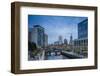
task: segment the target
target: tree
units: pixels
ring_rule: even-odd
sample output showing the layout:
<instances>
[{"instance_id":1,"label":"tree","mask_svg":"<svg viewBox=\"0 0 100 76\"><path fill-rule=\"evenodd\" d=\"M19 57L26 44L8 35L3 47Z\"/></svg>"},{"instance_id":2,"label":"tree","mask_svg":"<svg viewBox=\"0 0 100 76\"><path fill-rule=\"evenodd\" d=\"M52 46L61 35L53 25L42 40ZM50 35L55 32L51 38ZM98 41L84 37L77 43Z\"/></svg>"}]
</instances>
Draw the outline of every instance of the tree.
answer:
<instances>
[{"instance_id":1,"label":"tree","mask_svg":"<svg viewBox=\"0 0 100 76\"><path fill-rule=\"evenodd\" d=\"M28 49L29 51L33 51L37 49L37 47L35 43L31 42L28 41Z\"/></svg>"}]
</instances>

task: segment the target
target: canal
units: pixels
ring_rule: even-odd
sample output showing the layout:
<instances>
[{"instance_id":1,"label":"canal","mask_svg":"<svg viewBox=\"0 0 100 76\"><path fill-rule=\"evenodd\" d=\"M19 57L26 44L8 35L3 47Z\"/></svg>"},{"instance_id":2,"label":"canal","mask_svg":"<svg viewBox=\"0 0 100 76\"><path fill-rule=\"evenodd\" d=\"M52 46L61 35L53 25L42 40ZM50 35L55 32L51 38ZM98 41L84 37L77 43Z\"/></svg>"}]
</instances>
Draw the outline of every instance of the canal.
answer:
<instances>
[{"instance_id":1,"label":"canal","mask_svg":"<svg viewBox=\"0 0 100 76\"><path fill-rule=\"evenodd\" d=\"M62 55L57 56L53 55L55 56L48 56L47 55L46 60L54 60L65 59L69 59L69 58Z\"/></svg>"},{"instance_id":2,"label":"canal","mask_svg":"<svg viewBox=\"0 0 100 76\"><path fill-rule=\"evenodd\" d=\"M45 59L46 60L54 60L65 59L69 59L69 57L62 55L61 52L48 52L47 54L46 52Z\"/></svg>"}]
</instances>

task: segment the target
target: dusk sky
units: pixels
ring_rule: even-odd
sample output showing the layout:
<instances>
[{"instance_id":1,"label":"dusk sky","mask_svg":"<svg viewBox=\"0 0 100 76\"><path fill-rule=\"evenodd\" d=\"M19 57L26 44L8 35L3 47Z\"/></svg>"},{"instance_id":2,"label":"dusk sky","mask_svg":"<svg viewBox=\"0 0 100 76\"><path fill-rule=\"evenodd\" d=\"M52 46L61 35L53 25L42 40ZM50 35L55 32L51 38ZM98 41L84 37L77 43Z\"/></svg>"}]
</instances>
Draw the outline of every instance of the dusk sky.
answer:
<instances>
[{"instance_id":1,"label":"dusk sky","mask_svg":"<svg viewBox=\"0 0 100 76\"><path fill-rule=\"evenodd\" d=\"M58 41L58 37L61 36L62 36L63 40L64 39L66 38L69 42L70 36L72 33L73 39L77 39L77 31L78 33L77 29L79 29L77 27L78 23L88 18L86 17L82 17L68 16L58 16L44 15L28 15L28 26L29 28L33 28L34 25L39 25L45 28L45 32L48 36L48 43L55 43L53 42Z\"/></svg>"}]
</instances>

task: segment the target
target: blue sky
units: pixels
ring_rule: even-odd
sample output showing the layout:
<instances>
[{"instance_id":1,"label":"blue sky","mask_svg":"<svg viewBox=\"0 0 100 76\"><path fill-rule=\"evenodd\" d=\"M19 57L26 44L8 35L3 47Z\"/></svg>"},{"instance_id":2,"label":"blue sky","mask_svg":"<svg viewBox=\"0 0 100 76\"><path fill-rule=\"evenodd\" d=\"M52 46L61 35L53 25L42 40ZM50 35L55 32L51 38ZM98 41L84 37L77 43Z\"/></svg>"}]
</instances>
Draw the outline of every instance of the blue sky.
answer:
<instances>
[{"instance_id":1,"label":"blue sky","mask_svg":"<svg viewBox=\"0 0 100 76\"><path fill-rule=\"evenodd\" d=\"M48 43L53 43L59 39L57 38L61 35L63 38L64 40L65 38L69 41L71 33L73 37L73 39L76 39L77 37L77 28L78 30L77 25L78 23L88 18L86 17L82 17L68 16L57 16L43 15L28 15L28 27L31 28L35 25L39 25L45 28L45 32L48 36Z\"/></svg>"}]
</instances>

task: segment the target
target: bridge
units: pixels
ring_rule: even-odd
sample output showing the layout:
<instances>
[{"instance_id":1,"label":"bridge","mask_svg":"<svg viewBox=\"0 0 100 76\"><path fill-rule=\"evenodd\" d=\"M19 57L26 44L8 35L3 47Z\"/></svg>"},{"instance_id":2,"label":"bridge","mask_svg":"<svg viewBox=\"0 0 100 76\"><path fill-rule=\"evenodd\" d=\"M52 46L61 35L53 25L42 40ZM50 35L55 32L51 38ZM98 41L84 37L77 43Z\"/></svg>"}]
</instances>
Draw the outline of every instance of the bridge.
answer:
<instances>
[{"instance_id":1,"label":"bridge","mask_svg":"<svg viewBox=\"0 0 100 76\"><path fill-rule=\"evenodd\" d=\"M57 56L61 55L61 51L48 51L44 53L46 54L44 55L49 56Z\"/></svg>"},{"instance_id":2,"label":"bridge","mask_svg":"<svg viewBox=\"0 0 100 76\"><path fill-rule=\"evenodd\" d=\"M69 52L62 50L50 50L50 48L47 52L47 50L43 50L41 54L40 56L39 54L39 60L46 60L44 59L48 60L48 56L50 58L52 58L52 60L57 58L64 59L77 59L84 58L84 56L82 55L77 54L73 52ZM62 56L62 57L61 58L61 56Z\"/></svg>"}]
</instances>

